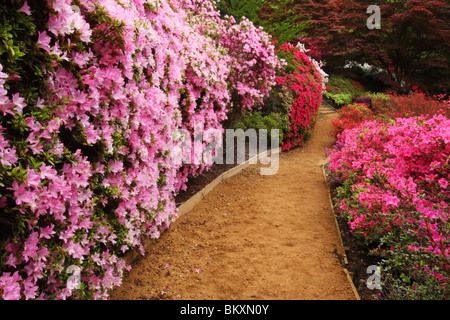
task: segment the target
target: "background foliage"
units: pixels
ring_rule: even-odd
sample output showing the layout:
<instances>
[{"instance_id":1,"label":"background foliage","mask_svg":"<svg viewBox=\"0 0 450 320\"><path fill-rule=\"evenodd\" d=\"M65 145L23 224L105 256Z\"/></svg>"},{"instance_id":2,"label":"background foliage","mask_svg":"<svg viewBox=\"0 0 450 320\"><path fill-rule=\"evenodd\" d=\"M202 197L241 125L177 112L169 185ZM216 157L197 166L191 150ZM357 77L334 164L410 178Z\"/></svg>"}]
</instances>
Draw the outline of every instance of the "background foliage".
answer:
<instances>
[{"instance_id":1,"label":"background foliage","mask_svg":"<svg viewBox=\"0 0 450 320\"><path fill-rule=\"evenodd\" d=\"M450 16L450 10L446 1L414 1L408 0L394 1L388 0L376 2L381 11L381 29L367 29L366 22L370 15L366 13L368 6L376 4L369 0L360 1L344 0L331 1L327 0L247 0L242 2L242 8L252 8L251 19L281 39L280 43L289 42L295 45L299 40L307 45L311 56L326 63L325 72L330 73L348 73L349 62L356 62L360 65L368 64L377 71L371 75L372 71L361 74L361 69L354 64L354 76L362 77L375 76L372 80L377 80L387 88L403 93L408 92L412 86L418 86L423 90L433 94L442 93L449 93L449 55L450 33L448 21ZM231 3L234 1L219 1L219 3L227 2ZM240 10L239 14L246 14ZM227 11L233 15L232 10ZM257 16L252 12L257 11Z\"/></svg>"}]
</instances>

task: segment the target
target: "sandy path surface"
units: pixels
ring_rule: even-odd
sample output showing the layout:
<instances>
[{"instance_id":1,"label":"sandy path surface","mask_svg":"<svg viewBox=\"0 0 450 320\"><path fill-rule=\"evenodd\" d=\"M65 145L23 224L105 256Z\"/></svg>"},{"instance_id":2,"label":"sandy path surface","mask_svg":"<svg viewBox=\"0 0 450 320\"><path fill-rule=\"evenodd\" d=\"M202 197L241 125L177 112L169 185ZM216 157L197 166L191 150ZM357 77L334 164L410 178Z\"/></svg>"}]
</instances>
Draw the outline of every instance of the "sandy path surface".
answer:
<instances>
[{"instance_id":1,"label":"sandy path surface","mask_svg":"<svg viewBox=\"0 0 450 320\"><path fill-rule=\"evenodd\" d=\"M139 299L166 299L219 300L240 299L244 300L265 299L279 300L330 299L350 300L356 297L336 253L341 251L338 233L330 205L327 186L322 173L322 166L324 162L325 148L331 146L333 141L329 134L332 119L337 116L324 108L312 137L305 146L280 155L279 173L271 176L260 175L260 167L253 165L219 185L212 191L190 212L180 217L149 250L147 255L136 260L131 271L124 277L122 286L111 292L111 299L135 300Z\"/></svg>"}]
</instances>

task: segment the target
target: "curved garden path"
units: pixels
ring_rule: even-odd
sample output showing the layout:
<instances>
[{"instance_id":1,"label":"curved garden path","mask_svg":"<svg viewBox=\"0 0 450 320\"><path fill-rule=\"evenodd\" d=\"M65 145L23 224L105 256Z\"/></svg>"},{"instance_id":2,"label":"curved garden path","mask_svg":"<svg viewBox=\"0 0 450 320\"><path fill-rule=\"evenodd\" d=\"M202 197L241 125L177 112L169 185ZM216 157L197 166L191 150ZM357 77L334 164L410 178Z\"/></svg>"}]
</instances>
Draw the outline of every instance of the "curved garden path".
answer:
<instances>
[{"instance_id":1,"label":"curved garden path","mask_svg":"<svg viewBox=\"0 0 450 320\"><path fill-rule=\"evenodd\" d=\"M136 260L131 271L124 277L122 286L111 292L111 299L133 300L138 299L156 299L229 300L233 299L252 300L355 299L355 295L340 261L341 246L329 199L328 189L322 173L322 166L326 147L330 147L333 141L329 134L336 114L323 106L312 137L305 146L280 155L279 172L274 176L261 176L257 166L252 165L220 184L213 190L188 213L180 217L149 250L149 254Z\"/></svg>"}]
</instances>

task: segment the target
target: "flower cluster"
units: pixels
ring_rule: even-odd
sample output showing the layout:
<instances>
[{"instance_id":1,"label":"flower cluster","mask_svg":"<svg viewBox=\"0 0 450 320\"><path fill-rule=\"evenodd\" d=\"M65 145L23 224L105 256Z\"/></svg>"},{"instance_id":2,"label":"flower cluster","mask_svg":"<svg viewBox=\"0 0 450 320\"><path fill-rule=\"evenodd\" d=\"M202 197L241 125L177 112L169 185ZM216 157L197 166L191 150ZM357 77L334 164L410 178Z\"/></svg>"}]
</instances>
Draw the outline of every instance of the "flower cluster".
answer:
<instances>
[{"instance_id":1,"label":"flower cluster","mask_svg":"<svg viewBox=\"0 0 450 320\"><path fill-rule=\"evenodd\" d=\"M375 119L373 112L364 104L354 103L356 104L349 104L344 106L337 111L338 115L337 119L333 120L333 129L332 133L335 138L346 129L352 129L359 126L366 121Z\"/></svg>"},{"instance_id":2,"label":"flower cluster","mask_svg":"<svg viewBox=\"0 0 450 320\"><path fill-rule=\"evenodd\" d=\"M234 24L234 18L230 18L229 22L231 25L227 28L228 32L224 33L221 42L225 47L230 48L231 52L239 53L234 56L232 61L233 71L230 76L230 80L234 89L235 96L239 97L239 104L243 111L250 109L255 105L261 105L264 97L268 96L270 90L275 84L276 71L282 68L282 66L275 53L275 48L269 37L265 36L261 28L255 28L250 20L243 18L239 24ZM257 39L262 39L259 41L254 41Z\"/></svg>"},{"instance_id":3,"label":"flower cluster","mask_svg":"<svg viewBox=\"0 0 450 320\"><path fill-rule=\"evenodd\" d=\"M230 109L244 109L260 101L269 91L280 63L275 55L269 36L246 21L237 26L229 19L223 21L210 0L161 1L71 0L56 0L10 6L7 16L18 16L17 21L28 19L21 29L27 28L36 19L36 25L29 29L28 61L39 61L43 64L31 70L45 79L40 88L23 89L32 76L25 72L18 76L6 73L5 68L14 69L20 61L0 61L0 108L3 117L0 122L0 162L1 166L0 211L10 225L1 228L0 295L3 299L27 299L108 298L108 290L120 284L126 266L122 255L136 247L144 254L143 239L158 238L161 230L167 228L176 217L175 195L184 185L189 173L197 173L207 168L205 164L186 165L170 155L177 143L172 134L180 129L195 130L221 129ZM72 265L79 268L79 283L73 284L73 275L68 270ZM42 16L48 13L48 20L42 23Z\"/></svg>"},{"instance_id":4,"label":"flower cluster","mask_svg":"<svg viewBox=\"0 0 450 320\"><path fill-rule=\"evenodd\" d=\"M381 93L373 94L369 92L372 102L372 111L364 104L355 103L346 105L338 110L339 117L333 121L333 135L336 137L346 129L351 129L360 126L363 122L377 119L381 121L388 121L400 117L442 115L450 118L450 101L445 99L444 95L436 97L430 97L420 92L415 92L408 95L387 94Z\"/></svg>"},{"instance_id":5,"label":"flower cluster","mask_svg":"<svg viewBox=\"0 0 450 320\"><path fill-rule=\"evenodd\" d=\"M382 115L393 118L398 117L429 115L442 114L450 118L450 101L445 99L445 95L439 95L435 97L431 97L422 92L413 92L408 95L388 94L375 95L372 99L373 107L376 114Z\"/></svg>"},{"instance_id":6,"label":"flower cluster","mask_svg":"<svg viewBox=\"0 0 450 320\"><path fill-rule=\"evenodd\" d=\"M401 274L401 288L409 287L409 297L424 297L424 290L435 298L449 298L448 285L450 277L450 227L449 223L450 213L450 120L441 114L430 117L423 116L384 121L366 121L363 126L343 131L340 135L330 154L330 168L342 184L337 191L337 206L342 214L347 217L350 228L353 233L376 248L372 252L381 256L390 275ZM419 284L432 281L433 285L424 287L420 293L417 289Z\"/></svg>"},{"instance_id":7,"label":"flower cluster","mask_svg":"<svg viewBox=\"0 0 450 320\"><path fill-rule=\"evenodd\" d=\"M284 72L276 78L277 84L286 88L293 98L293 102L289 114L290 127L283 140L282 149L287 150L301 145L304 139L308 138L315 123L320 105L322 100L322 93L326 87L327 75L321 68L322 65L307 55L307 50L300 42L296 47L288 43L284 43L277 49L277 54L287 62Z\"/></svg>"}]
</instances>

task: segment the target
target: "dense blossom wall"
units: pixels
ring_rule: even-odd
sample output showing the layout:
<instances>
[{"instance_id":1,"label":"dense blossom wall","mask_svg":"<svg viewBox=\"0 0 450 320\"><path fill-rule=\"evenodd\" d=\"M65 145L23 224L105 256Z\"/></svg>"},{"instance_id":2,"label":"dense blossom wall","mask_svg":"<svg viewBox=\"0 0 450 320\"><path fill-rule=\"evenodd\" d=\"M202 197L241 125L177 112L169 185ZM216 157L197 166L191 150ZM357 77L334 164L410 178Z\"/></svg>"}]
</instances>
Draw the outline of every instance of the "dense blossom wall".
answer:
<instances>
[{"instance_id":1,"label":"dense blossom wall","mask_svg":"<svg viewBox=\"0 0 450 320\"><path fill-rule=\"evenodd\" d=\"M372 248L371 253L381 257L383 269L382 277L384 285L396 294L394 298L407 299L448 299L450 294L448 285L450 277L450 230L449 226L450 210L450 120L443 115L423 116L400 118L388 121L372 120L341 132L330 154L330 168L342 184L337 191L337 206L343 215L347 217L350 230Z\"/></svg>"},{"instance_id":2,"label":"dense blossom wall","mask_svg":"<svg viewBox=\"0 0 450 320\"><path fill-rule=\"evenodd\" d=\"M289 127L283 137L282 146L282 150L288 150L294 147L301 146L304 140L311 136L318 114L319 107L322 101L322 93L325 89L328 76L322 69L322 65L308 55L304 45L300 42L296 47L288 43L284 43L277 49L277 54L287 62L287 66L283 71L276 79L277 84L286 89L292 103L289 112Z\"/></svg>"},{"instance_id":3,"label":"dense blossom wall","mask_svg":"<svg viewBox=\"0 0 450 320\"><path fill-rule=\"evenodd\" d=\"M222 123L230 110L243 110L261 102L274 83L276 73L280 65L269 36L246 19L237 25L232 18L221 19L210 0L161 1L71 0L51 0L38 2L14 1L1 6L5 30L9 30L8 50L2 47L0 65L0 211L2 215L0 266L0 296L4 299L28 299L107 298L108 290L120 284L126 265L121 256L132 248L139 248L143 253L143 240L147 237L155 238L176 218L175 193L183 187L188 175L198 173L205 169L205 164L185 164L170 154L178 142L173 135L176 130L213 129L223 130Z\"/></svg>"}]
</instances>

